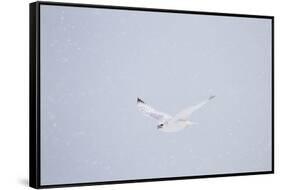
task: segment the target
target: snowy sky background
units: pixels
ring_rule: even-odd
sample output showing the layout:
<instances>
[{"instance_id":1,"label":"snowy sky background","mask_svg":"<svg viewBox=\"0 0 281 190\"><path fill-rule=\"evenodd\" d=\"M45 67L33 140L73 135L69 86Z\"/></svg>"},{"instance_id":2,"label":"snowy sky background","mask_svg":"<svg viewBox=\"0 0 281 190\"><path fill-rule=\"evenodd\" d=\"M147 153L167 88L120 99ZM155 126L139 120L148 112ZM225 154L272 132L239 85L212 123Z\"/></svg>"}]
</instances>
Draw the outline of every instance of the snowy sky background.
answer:
<instances>
[{"instance_id":1,"label":"snowy sky background","mask_svg":"<svg viewBox=\"0 0 281 190\"><path fill-rule=\"evenodd\" d=\"M271 20L265 19L145 12L51 6L41 5L41 181L43 185L54 184L169 177L258 171L271 170ZM145 101L161 111L174 114L186 107L206 99L210 95L217 95L215 99L192 116L191 120L200 124L176 133L163 133L156 129L156 122L142 115L136 108L136 98L141 97Z\"/></svg>"}]
</instances>

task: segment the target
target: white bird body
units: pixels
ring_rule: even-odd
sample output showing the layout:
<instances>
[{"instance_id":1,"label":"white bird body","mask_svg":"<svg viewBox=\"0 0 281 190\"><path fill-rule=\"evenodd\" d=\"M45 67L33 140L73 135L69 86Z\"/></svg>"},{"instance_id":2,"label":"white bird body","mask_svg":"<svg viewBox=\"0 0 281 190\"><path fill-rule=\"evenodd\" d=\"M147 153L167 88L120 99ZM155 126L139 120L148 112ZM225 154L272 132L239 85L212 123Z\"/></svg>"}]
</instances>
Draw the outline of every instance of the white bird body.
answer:
<instances>
[{"instance_id":1,"label":"white bird body","mask_svg":"<svg viewBox=\"0 0 281 190\"><path fill-rule=\"evenodd\" d=\"M189 122L187 121L176 121L170 120L172 121L168 121L167 124L164 124L163 127L161 127L157 128L161 131L166 132L176 132L184 129L185 128L190 126Z\"/></svg>"},{"instance_id":2,"label":"white bird body","mask_svg":"<svg viewBox=\"0 0 281 190\"><path fill-rule=\"evenodd\" d=\"M159 123L157 127L160 131L167 132L176 132L182 130L186 128L194 125L198 123L191 122L189 119L191 114L203 106L216 96L210 96L209 98L196 105L183 110L177 114L173 117L165 113L156 111L155 109L145 103L139 97L137 100L137 106L140 111L145 115L157 120Z\"/></svg>"}]
</instances>

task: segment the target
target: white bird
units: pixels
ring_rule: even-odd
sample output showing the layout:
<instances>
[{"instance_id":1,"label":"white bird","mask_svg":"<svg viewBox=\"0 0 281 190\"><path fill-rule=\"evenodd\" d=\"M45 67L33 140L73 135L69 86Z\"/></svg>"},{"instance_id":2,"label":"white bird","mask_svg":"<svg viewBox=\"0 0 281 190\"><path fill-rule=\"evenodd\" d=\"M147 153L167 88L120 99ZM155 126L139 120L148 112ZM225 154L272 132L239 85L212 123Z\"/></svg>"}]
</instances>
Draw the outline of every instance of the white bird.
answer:
<instances>
[{"instance_id":1,"label":"white bird","mask_svg":"<svg viewBox=\"0 0 281 190\"><path fill-rule=\"evenodd\" d=\"M197 124L198 123L192 122L189 119L192 113L202 107L215 97L216 96L210 96L209 98L196 105L189 107L183 110L178 113L173 117L170 115L156 110L152 107L145 103L142 99L138 98L137 99L137 108L145 115L157 120L158 122L157 129L164 132L176 132L181 130L187 127Z\"/></svg>"}]
</instances>

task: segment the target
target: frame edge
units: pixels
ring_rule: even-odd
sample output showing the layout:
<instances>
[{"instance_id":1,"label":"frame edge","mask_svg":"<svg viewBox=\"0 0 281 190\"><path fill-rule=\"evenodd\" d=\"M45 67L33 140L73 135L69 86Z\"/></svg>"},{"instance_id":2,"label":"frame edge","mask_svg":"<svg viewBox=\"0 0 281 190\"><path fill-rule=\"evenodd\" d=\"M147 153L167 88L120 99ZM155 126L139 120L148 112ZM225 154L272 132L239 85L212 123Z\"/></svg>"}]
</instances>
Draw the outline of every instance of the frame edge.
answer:
<instances>
[{"instance_id":1,"label":"frame edge","mask_svg":"<svg viewBox=\"0 0 281 190\"><path fill-rule=\"evenodd\" d=\"M271 99L272 119L271 117L272 132L271 136L272 140L271 144L272 148L272 166L271 164L272 173L275 173L275 131L275 120L274 122L275 116L275 112L274 107L275 109L274 102L275 102L274 98L275 98L274 92L275 87L273 86L275 85L274 80L274 75L275 77L274 70L274 59L275 53L274 40L275 36L274 25L274 16L272 16L271 21L271 47L272 45L271 52L271 72L272 70L271 77L271 84L272 86L271 97L272 95Z\"/></svg>"},{"instance_id":2,"label":"frame edge","mask_svg":"<svg viewBox=\"0 0 281 190\"><path fill-rule=\"evenodd\" d=\"M114 5L97 4L81 3L69 2L49 1L40 0L36 2L42 5L65 6L71 7L98 8L114 9L121 10L142 11L146 11L151 12L149 11L156 12L172 13L187 14L203 15L216 16L239 17L250 18L271 19L275 16L269 15L257 15L253 14L237 13L221 12L199 11L195 11L180 9L157 8L147 7L141 7Z\"/></svg>"},{"instance_id":3,"label":"frame edge","mask_svg":"<svg viewBox=\"0 0 281 190\"><path fill-rule=\"evenodd\" d=\"M34 2L29 4L29 186L35 188L40 188L40 150L39 146L40 136L38 119L38 98L37 100L38 94L38 58L39 60L38 51L39 45L38 38L39 30L38 32L39 22L39 6L38 2Z\"/></svg>"}]
</instances>

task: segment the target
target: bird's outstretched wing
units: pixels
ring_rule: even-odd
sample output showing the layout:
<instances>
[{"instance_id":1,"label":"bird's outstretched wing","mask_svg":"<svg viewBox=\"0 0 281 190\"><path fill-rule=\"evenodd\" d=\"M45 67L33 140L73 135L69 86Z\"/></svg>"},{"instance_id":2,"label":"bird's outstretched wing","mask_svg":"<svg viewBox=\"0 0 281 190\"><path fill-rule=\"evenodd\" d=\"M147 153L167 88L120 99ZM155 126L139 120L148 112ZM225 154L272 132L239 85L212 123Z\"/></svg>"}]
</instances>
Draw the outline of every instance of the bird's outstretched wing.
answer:
<instances>
[{"instance_id":1,"label":"bird's outstretched wing","mask_svg":"<svg viewBox=\"0 0 281 190\"><path fill-rule=\"evenodd\" d=\"M210 96L209 98L201 102L200 103L193 106L187 108L181 111L177 114L175 115L174 119L177 120L187 120L191 114L195 111L199 109L209 102L211 100L216 97L214 96Z\"/></svg>"},{"instance_id":2,"label":"bird's outstretched wing","mask_svg":"<svg viewBox=\"0 0 281 190\"><path fill-rule=\"evenodd\" d=\"M152 118L155 119L161 123L166 121L170 119L171 117L170 115L160 112L156 110L150 106L145 103L144 101L139 98L137 98L137 107L143 114Z\"/></svg>"}]
</instances>

